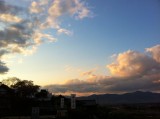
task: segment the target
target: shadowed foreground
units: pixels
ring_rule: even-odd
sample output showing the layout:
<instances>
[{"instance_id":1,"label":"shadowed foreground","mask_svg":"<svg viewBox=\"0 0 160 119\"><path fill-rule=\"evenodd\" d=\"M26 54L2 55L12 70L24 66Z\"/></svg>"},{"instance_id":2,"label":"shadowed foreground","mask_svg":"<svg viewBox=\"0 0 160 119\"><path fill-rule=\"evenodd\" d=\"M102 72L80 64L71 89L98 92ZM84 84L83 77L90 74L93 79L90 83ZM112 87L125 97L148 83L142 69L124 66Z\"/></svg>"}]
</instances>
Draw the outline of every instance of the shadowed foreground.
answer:
<instances>
[{"instance_id":1,"label":"shadowed foreground","mask_svg":"<svg viewBox=\"0 0 160 119\"><path fill-rule=\"evenodd\" d=\"M160 119L160 102L158 102L159 97L160 97L158 93L142 92L137 92L120 95L115 94L109 95L108 94L102 95L94 95L86 97L81 97L77 98L73 104L72 96L76 96L72 93L71 97L65 97L61 95L55 96L57 95L52 95L46 90L42 89L38 91L39 86L35 85L30 81L19 81L11 87L3 84L0 85L0 119L55 119L53 118L60 119L129 119L127 118L134 119ZM34 112L36 109L36 113ZM74 104L76 105L71 105Z\"/></svg>"}]
</instances>

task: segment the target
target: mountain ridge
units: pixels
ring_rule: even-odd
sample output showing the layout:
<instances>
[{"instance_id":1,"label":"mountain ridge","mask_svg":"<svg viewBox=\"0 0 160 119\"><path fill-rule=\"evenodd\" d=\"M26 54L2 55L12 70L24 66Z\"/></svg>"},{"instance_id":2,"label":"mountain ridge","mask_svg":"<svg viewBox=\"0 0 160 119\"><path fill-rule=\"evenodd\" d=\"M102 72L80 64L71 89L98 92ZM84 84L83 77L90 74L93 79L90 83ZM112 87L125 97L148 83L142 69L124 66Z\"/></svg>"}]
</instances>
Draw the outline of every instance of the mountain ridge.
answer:
<instances>
[{"instance_id":1,"label":"mountain ridge","mask_svg":"<svg viewBox=\"0 0 160 119\"><path fill-rule=\"evenodd\" d=\"M89 96L77 97L78 100L96 100L97 104L103 105L108 104L125 104L140 103L160 103L160 93L156 93L147 91L146 92L140 91L136 91L134 92L127 93L121 94L99 94L101 95L94 94Z\"/></svg>"}]
</instances>

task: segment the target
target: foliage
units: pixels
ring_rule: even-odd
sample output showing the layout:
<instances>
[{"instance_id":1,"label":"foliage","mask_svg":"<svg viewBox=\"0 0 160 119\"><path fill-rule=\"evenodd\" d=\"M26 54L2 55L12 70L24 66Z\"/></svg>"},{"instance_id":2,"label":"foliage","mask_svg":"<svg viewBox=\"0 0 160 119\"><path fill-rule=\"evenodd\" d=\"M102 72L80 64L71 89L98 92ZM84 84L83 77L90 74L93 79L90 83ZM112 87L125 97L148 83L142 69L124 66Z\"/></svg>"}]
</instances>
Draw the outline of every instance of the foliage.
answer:
<instances>
[{"instance_id":1,"label":"foliage","mask_svg":"<svg viewBox=\"0 0 160 119\"><path fill-rule=\"evenodd\" d=\"M16 77L10 77L6 79L4 79L2 80L2 84L7 85L9 87L13 86L14 85L18 82L20 81L20 79Z\"/></svg>"},{"instance_id":2,"label":"foliage","mask_svg":"<svg viewBox=\"0 0 160 119\"><path fill-rule=\"evenodd\" d=\"M10 77L12 78L9 78L2 80L2 84L6 85L13 89L15 89L17 96L24 97L30 97L35 95L38 91L40 87L41 86L35 85L34 86L33 81L25 80L19 80L21 79L14 77Z\"/></svg>"},{"instance_id":3,"label":"foliage","mask_svg":"<svg viewBox=\"0 0 160 119\"><path fill-rule=\"evenodd\" d=\"M47 97L49 93L47 90L42 90L35 95L37 98L47 98Z\"/></svg>"},{"instance_id":4,"label":"foliage","mask_svg":"<svg viewBox=\"0 0 160 119\"><path fill-rule=\"evenodd\" d=\"M25 80L20 81L22 80L19 81L15 84L11 86L14 90L15 89L18 95L18 96L23 97L30 97L35 95L38 91L40 87L41 86L35 85L34 86L33 81Z\"/></svg>"}]
</instances>

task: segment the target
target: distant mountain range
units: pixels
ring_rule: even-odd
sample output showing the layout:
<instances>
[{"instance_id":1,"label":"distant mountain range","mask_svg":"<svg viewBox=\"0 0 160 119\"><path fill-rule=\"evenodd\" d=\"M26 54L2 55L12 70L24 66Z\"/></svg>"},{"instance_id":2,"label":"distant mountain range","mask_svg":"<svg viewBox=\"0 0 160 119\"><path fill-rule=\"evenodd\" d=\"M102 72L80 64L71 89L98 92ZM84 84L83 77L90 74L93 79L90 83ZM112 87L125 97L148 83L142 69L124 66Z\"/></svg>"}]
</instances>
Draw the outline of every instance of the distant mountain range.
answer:
<instances>
[{"instance_id":1,"label":"distant mountain range","mask_svg":"<svg viewBox=\"0 0 160 119\"><path fill-rule=\"evenodd\" d=\"M89 96L83 97L79 97L76 99L81 100L96 100L97 103L101 105L108 104L125 104L140 103L160 103L160 93L145 92L137 91L136 92L121 94L111 94L95 95L96 94Z\"/></svg>"}]
</instances>

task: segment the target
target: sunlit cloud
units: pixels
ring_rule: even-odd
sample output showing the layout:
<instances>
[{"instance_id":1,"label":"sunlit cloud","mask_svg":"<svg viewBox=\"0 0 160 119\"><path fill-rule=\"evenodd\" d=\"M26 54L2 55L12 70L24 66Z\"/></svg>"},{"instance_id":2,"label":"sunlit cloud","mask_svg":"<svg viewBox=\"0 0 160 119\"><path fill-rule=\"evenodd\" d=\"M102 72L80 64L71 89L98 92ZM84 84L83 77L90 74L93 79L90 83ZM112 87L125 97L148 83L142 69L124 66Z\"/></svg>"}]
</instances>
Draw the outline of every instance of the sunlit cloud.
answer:
<instances>
[{"instance_id":1,"label":"sunlit cloud","mask_svg":"<svg viewBox=\"0 0 160 119\"><path fill-rule=\"evenodd\" d=\"M47 88L52 92L56 94L57 93L69 94L70 92L75 93L82 95L92 94L97 93L95 94L110 93L120 93L134 91L140 90L141 91L153 91L160 92L160 64L157 59L158 58L160 57L160 54L158 53L159 49L159 45L148 48L147 49L146 51L152 53L152 55L151 55L145 52L143 53L135 51L129 50L125 52L117 54L112 63L107 65L107 69L109 70L111 74L109 76L105 75L99 75L95 74L96 70L90 70L82 73L81 75L86 77L84 78L86 79L79 79L81 78L73 79L69 80L62 84L56 84L45 86L45 88Z\"/></svg>"},{"instance_id":2,"label":"sunlit cloud","mask_svg":"<svg viewBox=\"0 0 160 119\"><path fill-rule=\"evenodd\" d=\"M143 53L138 52L129 50L129 51L122 53L120 53L117 57L116 61L111 64L107 65L107 67L110 71L112 75L117 76L121 76L123 77L128 76L126 77L131 76L137 76L149 73L150 72L154 69L156 68L156 69L160 68L157 66L157 62L151 57Z\"/></svg>"},{"instance_id":3,"label":"sunlit cloud","mask_svg":"<svg viewBox=\"0 0 160 119\"><path fill-rule=\"evenodd\" d=\"M160 45L156 45L156 46L150 48L146 48L146 51L150 53L155 60L160 63Z\"/></svg>"},{"instance_id":4,"label":"sunlit cloud","mask_svg":"<svg viewBox=\"0 0 160 119\"><path fill-rule=\"evenodd\" d=\"M16 16L9 14L0 14L0 21L7 22L18 22L22 21L22 19Z\"/></svg>"},{"instance_id":5,"label":"sunlit cloud","mask_svg":"<svg viewBox=\"0 0 160 119\"><path fill-rule=\"evenodd\" d=\"M96 70L97 69L92 69L88 71L86 71L81 73L82 76L88 76L93 75L93 74Z\"/></svg>"}]
</instances>

